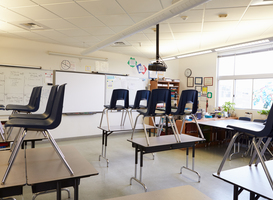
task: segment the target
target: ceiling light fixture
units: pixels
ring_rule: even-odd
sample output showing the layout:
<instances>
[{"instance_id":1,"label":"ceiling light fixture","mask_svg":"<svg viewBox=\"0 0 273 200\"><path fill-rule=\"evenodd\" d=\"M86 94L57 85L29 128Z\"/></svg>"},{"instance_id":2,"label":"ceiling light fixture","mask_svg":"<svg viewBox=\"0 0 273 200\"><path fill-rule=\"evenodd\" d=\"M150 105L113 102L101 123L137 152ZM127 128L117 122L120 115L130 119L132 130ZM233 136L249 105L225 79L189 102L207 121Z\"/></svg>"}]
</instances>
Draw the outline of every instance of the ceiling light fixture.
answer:
<instances>
[{"instance_id":1,"label":"ceiling light fixture","mask_svg":"<svg viewBox=\"0 0 273 200\"><path fill-rule=\"evenodd\" d=\"M253 41L255 42L244 43L236 45L229 46L215 49L215 51L222 51L234 49L245 47L247 47L260 44L267 43L271 41L268 39L264 39L266 40Z\"/></svg>"},{"instance_id":2,"label":"ceiling light fixture","mask_svg":"<svg viewBox=\"0 0 273 200\"><path fill-rule=\"evenodd\" d=\"M198 52L187 54L182 55L178 56L177 57L177 58L181 58L193 56L198 55L210 53L212 52L212 50L208 50L206 51Z\"/></svg>"},{"instance_id":3,"label":"ceiling light fixture","mask_svg":"<svg viewBox=\"0 0 273 200\"><path fill-rule=\"evenodd\" d=\"M161 22L193 8L202 4L211 0L182 0L184 1L179 1L160 11L143 20L120 32L88 48L81 52L82 55L85 55L103 48L115 42L123 39L143 30L150 28L150 27L160 23Z\"/></svg>"}]
</instances>

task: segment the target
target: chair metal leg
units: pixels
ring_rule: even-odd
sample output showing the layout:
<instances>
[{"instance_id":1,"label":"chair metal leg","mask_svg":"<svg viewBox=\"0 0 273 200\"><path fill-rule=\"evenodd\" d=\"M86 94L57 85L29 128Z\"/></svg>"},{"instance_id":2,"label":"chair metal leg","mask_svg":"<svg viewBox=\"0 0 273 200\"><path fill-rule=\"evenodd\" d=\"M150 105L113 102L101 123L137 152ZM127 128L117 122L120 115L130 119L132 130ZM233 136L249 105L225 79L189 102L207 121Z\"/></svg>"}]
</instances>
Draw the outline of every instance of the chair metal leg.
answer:
<instances>
[{"instance_id":1,"label":"chair metal leg","mask_svg":"<svg viewBox=\"0 0 273 200\"><path fill-rule=\"evenodd\" d=\"M110 128L108 114L108 110L107 108L106 113L107 123L108 131L110 131Z\"/></svg>"},{"instance_id":2,"label":"chair metal leg","mask_svg":"<svg viewBox=\"0 0 273 200\"><path fill-rule=\"evenodd\" d=\"M5 184L6 179L14 162L14 160L15 160L21 145L26 135L27 131L25 129L22 133L21 137L17 145L16 146L15 150L14 148L14 153L13 157L10 161L5 173L1 183L2 185Z\"/></svg>"},{"instance_id":3,"label":"chair metal leg","mask_svg":"<svg viewBox=\"0 0 273 200\"><path fill-rule=\"evenodd\" d=\"M14 127L9 127L7 131L6 129L6 140L8 140L12 132L13 128Z\"/></svg>"},{"instance_id":4,"label":"chair metal leg","mask_svg":"<svg viewBox=\"0 0 273 200\"><path fill-rule=\"evenodd\" d=\"M160 116L160 120L157 128L157 136L159 137L160 136L163 129L164 121L165 118L162 116L161 118Z\"/></svg>"},{"instance_id":5,"label":"chair metal leg","mask_svg":"<svg viewBox=\"0 0 273 200\"><path fill-rule=\"evenodd\" d=\"M102 112L100 123L99 127L101 128L103 119L103 114L104 116L105 110L108 108L104 108L104 110Z\"/></svg>"},{"instance_id":6,"label":"chair metal leg","mask_svg":"<svg viewBox=\"0 0 273 200\"><path fill-rule=\"evenodd\" d=\"M132 128L133 128L133 126L134 122L133 124L132 110L131 111L131 115L129 109L126 109L126 113L128 113L129 120Z\"/></svg>"},{"instance_id":7,"label":"chair metal leg","mask_svg":"<svg viewBox=\"0 0 273 200\"><path fill-rule=\"evenodd\" d=\"M259 152L255 151L254 152L251 159L249 163L249 166L251 166L251 165L254 161L257 156L257 153ZM255 142L255 143L259 148L261 144L263 138L259 138L257 144L256 141ZM256 138L253 137L252 142L252 144L254 144L253 141L253 139L256 140Z\"/></svg>"},{"instance_id":8,"label":"chair metal leg","mask_svg":"<svg viewBox=\"0 0 273 200\"><path fill-rule=\"evenodd\" d=\"M122 110L122 114L120 126L123 126L124 124L124 123L126 116L127 112L125 115L125 118L124 115L124 110ZM122 119L124 118L124 120Z\"/></svg>"},{"instance_id":9,"label":"chair metal leg","mask_svg":"<svg viewBox=\"0 0 273 200\"><path fill-rule=\"evenodd\" d=\"M0 123L0 134L3 141L5 141L5 139L4 132L5 134L1 121Z\"/></svg>"},{"instance_id":10,"label":"chair metal leg","mask_svg":"<svg viewBox=\"0 0 273 200\"><path fill-rule=\"evenodd\" d=\"M261 155L263 156L265 152L266 151L268 146L271 141L272 138L267 138L266 144L265 142L264 145L262 149L261 150ZM260 161L260 160L258 157L255 163L255 166L257 166Z\"/></svg>"},{"instance_id":11,"label":"chair metal leg","mask_svg":"<svg viewBox=\"0 0 273 200\"><path fill-rule=\"evenodd\" d=\"M132 141L133 139L133 137L135 130L138 118L141 114L139 114L136 118L134 127L132 132L131 139Z\"/></svg>"},{"instance_id":12,"label":"chair metal leg","mask_svg":"<svg viewBox=\"0 0 273 200\"><path fill-rule=\"evenodd\" d=\"M221 163L218 169L217 174L218 175L220 175L220 171L221 172L226 160L227 159L229 155L233 145L236 140L237 137L243 133L237 132L232 138L228 146L228 148L227 148Z\"/></svg>"},{"instance_id":13,"label":"chair metal leg","mask_svg":"<svg viewBox=\"0 0 273 200\"><path fill-rule=\"evenodd\" d=\"M150 146L150 144L147 132L144 120L145 117L143 117L143 126L146 139L147 145Z\"/></svg>"},{"instance_id":14,"label":"chair metal leg","mask_svg":"<svg viewBox=\"0 0 273 200\"><path fill-rule=\"evenodd\" d=\"M175 124L174 119L173 117L167 116L165 117L168 117L170 123L172 128L172 130L174 134L175 138L177 142L177 143L181 142L179 138L177 133L177 129L175 125L173 124Z\"/></svg>"},{"instance_id":15,"label":"chair metal leg","mask_svg":"<svg viewBox=\"0 0 273 200\"><path fill-rule=\"evenodd\" d=\"M203 139L205 139L201 129L197 121L196 117L192 114L191 115L195 122L198 128L200 134Z\"/></svg>"},{"instance_id":16,"label":"chair metal leg","mask_svg":"<svg viewBox=\"0 0 273 200\"><path fill-rule=\"evenodd\" d=\"M55 150L55 151L65 165L68 170L72 176L74 173L65 159L63 155L63 154L55 141L49 132L46 130L45 132L47 135L49 139L49 140L54 148Z\"/></svg>"},{"instance_id":17,"label":"chair metal leg","mask_svg":"<svg viewBox=\"0 0 273 200\"><path fill-rule=\"evenodd\" d=\"M257 153L261 163L266 175L272 189L273 191L273 182L270 174L267 168L260 152L255 140L255 138L253 138L252 142L254 147L256 151L256 153Z\"/></svg>"}]
</instances>

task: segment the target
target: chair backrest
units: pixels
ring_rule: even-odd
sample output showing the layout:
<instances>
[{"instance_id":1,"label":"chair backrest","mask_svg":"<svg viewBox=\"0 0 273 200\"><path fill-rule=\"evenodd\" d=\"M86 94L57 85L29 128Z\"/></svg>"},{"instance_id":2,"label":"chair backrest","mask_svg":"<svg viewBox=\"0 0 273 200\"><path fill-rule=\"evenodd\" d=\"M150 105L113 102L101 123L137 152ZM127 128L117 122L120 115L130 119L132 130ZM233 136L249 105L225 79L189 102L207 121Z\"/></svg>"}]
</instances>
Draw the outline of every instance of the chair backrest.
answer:
<instances>
[{"instance_id":1,"label":"chair backrest","mask_svg":"<svg viewBox=\"0 0 273 200\"><path fill-rule=\"evenodd\" d=\"M170 114L171 110L171 91L168 89L154 89L153 91L152 89L151 95L149 99L148 106L146 114L149 115L154 115L155 113L156 108L157 104L162 103L166 104L165 105L165 114Z\"/></svg>"},{"instance_id":2,"label":"chair backrest","mask_svg":"<svg viewBox=\"0 0 273 200\"><path fill-rule=\"evenodd\" d=\"M269 137L273 137L273 108L272 110L273 105L272 103L270 111L268 115L264 129L258 134L256 135L259 137L263 137L267 136Z\"/></svg>"},{"instance_id":3,"label":"chair backrest","mask_svg":"<svg viewBox=\"0 0 273 200\"><path fill-rule=\"evenodd\" d=\"M191 114L195 114L198 108L198 91L196 90L183 90L181 94L177 110L175 114L178 115L183 115L185 114L185 110L186 104L191 103L192 103L192 107Z\"/></svg>"},{"instance_id":4,"label":"chair backrest","mask_svg":"<svg viewBox=\"0 0 273 200\"><path fill-rule=\"evenodd\" d=\"M110 109L115 109L117 105L117 101L119 100L123 100L124 102L123 108L128 108L129 106L129 91L125 89L114 89L112 93L110 104Z\"/></svg>"},{"instance_id":5,"label":"chair backrest","mask_svg":"<svg viewBox=\"0 0 273 200\"><path fill-rule=\"evenodd\" d=\"M47 120L51 123L45 128L48 129L53 129L57 127L61 122L62 117L63 103L64 99L65 85L67 84L62 84L64 85L59 86L59 88L56 95L53 105L52 110L48 119Z\"/></svg>"},{"instance_id":6,"label":"chair backrest","mask_svg":"<svg viewBox=\"0 0 273 200\"><path fill-rule=\"evenodd\" d=\"M251 121L251 118L247 117L239 117L239 120L250 121Z\"/></svg>"},{"instance_id":7,"label":"chair backrest","mask_svg":"<svg viewBox=\"0 0 273 200\"><path fill-rule=\"evenodd\" d=\"M136 94L136 95L133 107L131 108L136 109L140 108L140 102L143 100L147 100L147 105L148 107L148 103L150 95L151 92L148 90L138 90Z\"/></svg>"},{"instance_id":8,"label":"chair backrest","mask_svg":"<svg viewBox=\"0 0 273 200\"><path fill-rule=\"evenodd\" d=\"M254 119L253 122L256 122L263 123L267 120L259 119Z\"/></svg>"},{"instance_id":9,"label":"chair backrest","mask_svg":"<svg viewBox=\"0 0 273 200\"><path fill-rule=\"evenodd\" d=\"M50 92L47 103L46 108L44 114L48 116L49 116L52 110L53 104L57 93L58 85L54 85L53 87L52 85Z\"/></svg>"},{"instance_id":10,"label":"chair backrest","mask_svg":"<svg viewBox=\"0 0 273 200\"><path fill-rule=\"evenodd\" d=\"M34 112L38 110L39 109L41 94L42 90L42 86L36 86L38 87L34 87L31 94L28 105L31 109L31 112Z\"/></svg>"}]
</instances>

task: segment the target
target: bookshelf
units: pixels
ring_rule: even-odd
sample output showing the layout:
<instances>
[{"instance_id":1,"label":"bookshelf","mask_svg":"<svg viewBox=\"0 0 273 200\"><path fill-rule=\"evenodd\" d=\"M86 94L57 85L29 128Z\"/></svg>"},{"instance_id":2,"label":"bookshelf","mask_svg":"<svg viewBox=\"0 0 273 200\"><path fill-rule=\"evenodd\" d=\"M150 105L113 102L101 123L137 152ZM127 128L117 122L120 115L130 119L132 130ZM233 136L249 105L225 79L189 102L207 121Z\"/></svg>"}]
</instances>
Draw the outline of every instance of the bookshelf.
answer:
<instances>
[{"instance_id":1,"label":"bookshelf","mask_svg":"<svg viewBox=\"0 0 273 200\"><path fill-rule=\"evenodd\" d=\"M172 106L177 106L179 101L180 84L179 80L161 80L155 79L150 81L150 90L152 91L153 89L162 88L166 88L171 90Z\"/></svg>"}]
</instances>

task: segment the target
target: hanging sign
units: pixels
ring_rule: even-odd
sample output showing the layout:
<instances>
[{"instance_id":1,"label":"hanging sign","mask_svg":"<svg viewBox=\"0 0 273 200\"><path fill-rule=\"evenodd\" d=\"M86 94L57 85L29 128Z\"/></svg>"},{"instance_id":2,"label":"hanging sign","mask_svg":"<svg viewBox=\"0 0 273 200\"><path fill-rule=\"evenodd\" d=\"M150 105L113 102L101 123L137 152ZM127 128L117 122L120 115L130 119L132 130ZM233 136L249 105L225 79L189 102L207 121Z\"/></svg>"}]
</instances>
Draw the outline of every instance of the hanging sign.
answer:
<instances>
[{"instance_id":1,"label":"hanging sign","mask_svg":"<svg viewBox=\"0 0 273 200\"><path fill-rule=\"evenodd\" d=\"M131 57L129 61L126 63L131 67L135 67L137 65L137 61L135 60L136 59Z\"/></svg>"}]
</instances>

